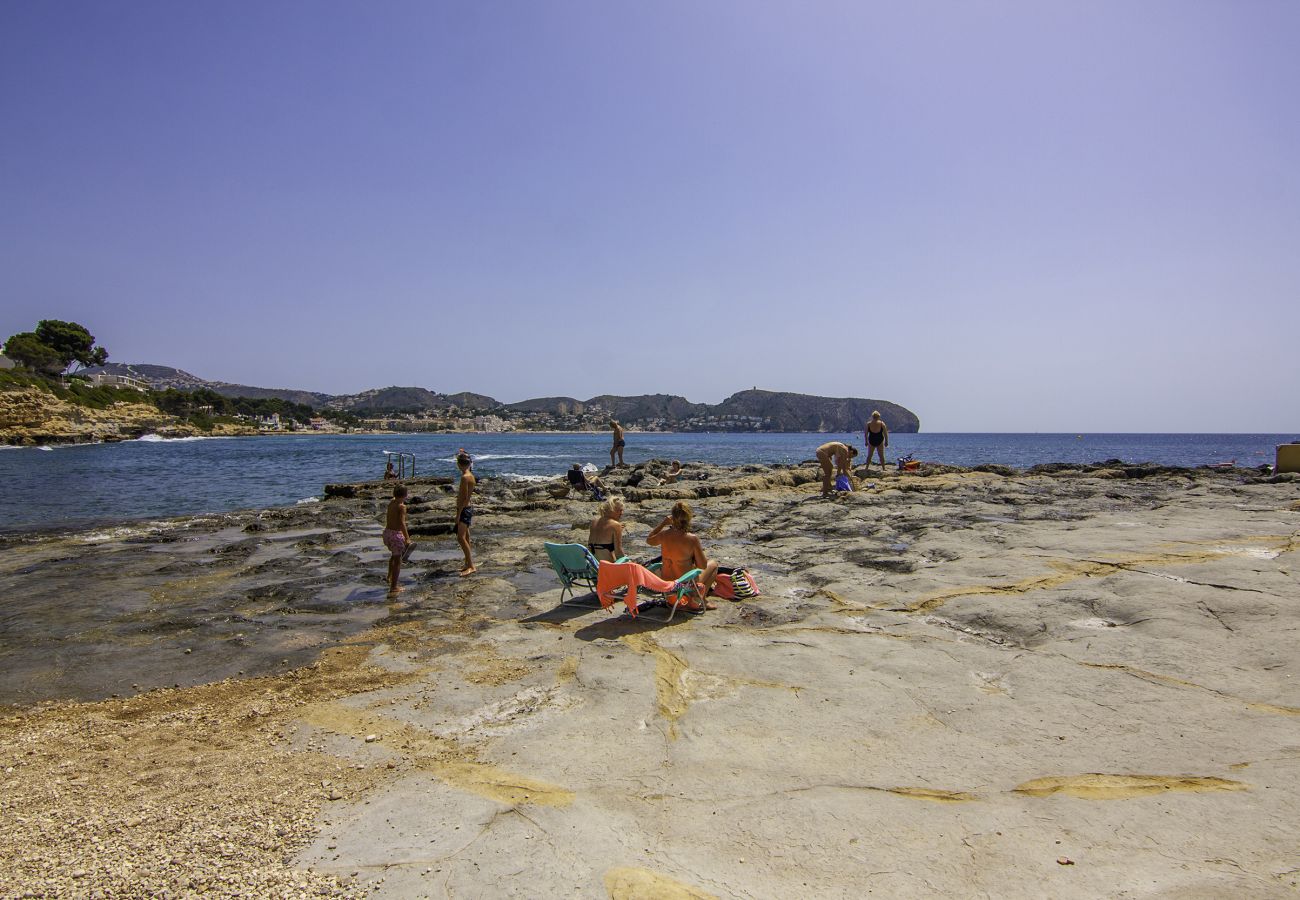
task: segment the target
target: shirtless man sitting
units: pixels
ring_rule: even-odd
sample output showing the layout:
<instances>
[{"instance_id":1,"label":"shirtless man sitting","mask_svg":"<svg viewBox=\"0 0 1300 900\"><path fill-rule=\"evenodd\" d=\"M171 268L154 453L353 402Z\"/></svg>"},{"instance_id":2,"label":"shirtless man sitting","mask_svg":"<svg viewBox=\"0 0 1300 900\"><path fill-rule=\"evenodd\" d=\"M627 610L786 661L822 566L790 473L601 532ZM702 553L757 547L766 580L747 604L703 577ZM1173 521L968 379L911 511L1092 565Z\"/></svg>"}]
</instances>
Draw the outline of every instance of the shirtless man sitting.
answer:
<instances>
[{"instance_id":1,"label":"shirtless man sitting","mask_svg":"<svg viewBox=\"0 0 1300 900\"><path fill-rule=\"evenodd\" d=\"M843 475L849 475L852 460L859 452L856 448L841 442L832 441L822 445L816 450L816 457L821 466L823 475L822 484L822 497L832 497L833 476L832 469L832 460L834 464L834 476Z\"/></svg>"},{"instance_id":2,"label":"shirtless man sitting","mask_svg":"<svg viewBox=\"0 0 1300 900\"><path fill-rule=\"evenodd\" d=\"M695 611L707 609L716 609L716 605L706 599L717 577L718 563L705 557L699 537L690 531L692 512L686 501L678 501L672 508L671 513L648 534L646 543L660 548L662 556L662 567L660 576L666 580L675 581L693 568L700 568L703 572L697 583L698 600L687 604L685 608Z\"/></svg>"}]
</instances>

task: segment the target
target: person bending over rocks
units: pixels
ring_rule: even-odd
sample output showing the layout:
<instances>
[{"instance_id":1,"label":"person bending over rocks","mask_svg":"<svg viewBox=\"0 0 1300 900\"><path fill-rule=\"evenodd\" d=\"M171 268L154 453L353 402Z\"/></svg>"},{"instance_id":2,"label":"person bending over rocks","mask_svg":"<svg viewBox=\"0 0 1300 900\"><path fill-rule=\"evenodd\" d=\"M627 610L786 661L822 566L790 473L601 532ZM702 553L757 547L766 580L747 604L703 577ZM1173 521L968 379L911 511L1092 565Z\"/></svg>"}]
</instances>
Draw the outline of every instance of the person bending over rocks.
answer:
<instances>
[{"instance_id":1,"label":"person bending over rocks","mask_svg":"<svg viewBox=\"0 0 1300 900\"><path fill-rule=\"evenodd\" d=\"M389 596L402 592L398 580L402 563L408 560L416 545L411 541L407 524L407 511L405 500L408 492L406 486L398 484L393 490L393 498L387 506L385 527L382 535L383 541L391 554L388 565Z\"/></svg>"},{"instance_id":2,"label":"person bending over rocks","mask_svg":"<svg viewBox=\"0 0 1300 900\"><path fill-rule=\"evenodd\" d=\"M703 572L697 583L698 600L688 604L685 608L697 611L718 608L706 599L717 577L718 563L705 557L699 537L690 531L693 513L686 501L679 501L673 505L669 515L647 535L647 543L660 549L662 556L662 568L660 574L663 579L674 581L693 568L700 568Z\"/></svg>"},{"instance_id":3,"label":"person bending over rocks","mask_svg":"<svg viewBox=\"0 0 1300 900\"><path fill-rule=\"evenodd\" d=\"M858 455L858 449L849 445L834 441L821 445L816 452L816 457L821 466L823 475L822 484L822 497L828 497L832 495L833 480L832 463L834 461L834 476L850 474L851 460Z\"/></svg>"},{"instance_id":4,"label":"person bending over rocks","mask_svg":"<svg viewBox=\"0 0 1300 900\"><path fill-rule=\"evenodd\" d=\"M621 518L623 511L623 502L620 496L612 496L601 503L598 516L591 522L587 547L597 559L613 562L624 556L622 545L623 525Z\"/></svg>"},{"instance_id":5,"label":"person bending over rocks","mask_svg":"<svg viewBox=\"0 0 1300 900\"><path fill-rule=\"evenodd\" d=\"M460 473L456 511L456 527L457 539L464 555L464 567L458 573L461 577L473 574L476 570L472 558L470 540L470 533L474 512L471 501L477 478L471 473L472 459L463 449L458 452L456 460Z\"/></svg>"}]
</instances>

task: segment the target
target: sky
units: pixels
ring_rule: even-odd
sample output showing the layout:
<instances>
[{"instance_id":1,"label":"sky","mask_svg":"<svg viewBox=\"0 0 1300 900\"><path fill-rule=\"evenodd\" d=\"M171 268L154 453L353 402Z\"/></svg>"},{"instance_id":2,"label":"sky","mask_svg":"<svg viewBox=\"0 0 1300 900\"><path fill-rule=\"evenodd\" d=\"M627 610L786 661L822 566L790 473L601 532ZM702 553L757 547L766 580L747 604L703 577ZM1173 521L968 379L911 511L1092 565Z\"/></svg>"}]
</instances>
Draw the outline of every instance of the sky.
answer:
<instances>
[{"instance_id":1,"label":"sky","mask_svg":"<svg viewBox=\"0 0 1300 900\"><path fill-rule=\"evenodd\" d=\"M838 2L743 0L484 0L91 2L15 0L0 5L0 340L50 317L84 323L116 361L173 365L208 379L344 393L396 384L485 393L507 402L538 396L667 393L711 403L748 387L894 401L918 413L924 431L1288 432L1300 427L1300 130L1300 5L1289 0Z\"/></svg>"}]
</instances>

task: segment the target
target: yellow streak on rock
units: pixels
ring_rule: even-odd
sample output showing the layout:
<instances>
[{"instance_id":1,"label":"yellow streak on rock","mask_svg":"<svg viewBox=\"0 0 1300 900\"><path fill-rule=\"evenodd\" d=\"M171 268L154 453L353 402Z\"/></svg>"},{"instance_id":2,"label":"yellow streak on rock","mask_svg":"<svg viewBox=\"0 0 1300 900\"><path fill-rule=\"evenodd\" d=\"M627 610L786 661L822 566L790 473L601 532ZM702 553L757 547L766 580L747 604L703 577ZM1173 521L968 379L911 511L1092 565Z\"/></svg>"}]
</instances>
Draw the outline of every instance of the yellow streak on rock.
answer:
<instances>
[{"instance_id":1,"label":"yellow streak on rock","mask_svg":"<svg viewBox=\"0 0 1300 900\"><path fill-rule=\"evenodd\" d=\"M876 607L903 612L929 612L958 597L986 595L1017 595L1036 590L1050 589L1086 577L1100 577L1139 566L1162 565L1195 565L1214 561L1233 555L1231 550L1214 550L1116 555L1110 560L1072 562L1052 561L1049 566L1057 570L1054 574L1031 577L1010 584L974 585L947 589L933 593L902 606ZM1269 544L1286 549L1292 539L1282 535L1259 535L1214 541L1214 546L1219 547L1231 543L1260 543Z\"/></svg>"},{"instance_id":2,"label":"yellow streak on rock","mask_svg":"<svg viewBox=\"0 0 1300 900\"><path fill-rule=\"evenodd\" d=\"M879 789L885 792L905 797L941 803L952 803L973 801L979 799L977 795L969 793L917 787L896 787Z\"/></svg>"},{"instance_id":3,"label":"yellow streak on rock","mask_svg":"<svg viewBox=\"0 0 1300 900\"><path fill-rule=\"evenodd\" d=\"M315 726L361 739L370 734L379 735L379 745L394 752L410 754L412 765L434 775L450 786L510 806L526 804L556 806L567 806L574 796L572 791L465 757L469 751L455 742L429 734L418 728L391 718L373 714L336 703L324 703L304 709L303 720Z\"/></svg>"},{"instance_id":4,"label":"yellow streak on rock","mask_svg":"<svg viewBox=\"0 0 1300 900\"><path fill-rule=\"evenodd\" d=\"M719 900L716 896L703 891L651 870L633 867L619 867L608 870L603 880L610 900Z\"/></svg>"},{"instance_id":5,"label":"yellow streak on rock","mask_svg":"<svg viewBox=\"0 0 1300 900\"><path fill-rule=\"evenodd\" d=\"M655 683L657 704L660 715L669 723L668 736L671 741L678 737L677 722L688 709L690 702L685 685L685 675L689 668L683 659L660 645L648 634L625 635L621 640L637 652L650 655L655 659Z\"/></svg>"},{"instance_id":6,"label":"yellow streak on rock","mask_svg":"<svg viewBox=\"0 0 1300 900\"><path fill-rule=\"evenodd\" d=\"M1279 715L1300 716L1300 708L1255 702L1246 702L1247 708L1257 711L1262 712Z\"/></svg>"},{"instance_id":7,"label":"yellow streak on rock","mask_svg":"<svg viewBox=\"0 0 1300 900\"><path fill-rule=\"evenodd\" d=\"M417 760L417 764L450 785L508 806L526 805L567 806L575 796L572 791L513 773L488 764L469 761L448 762Z\"/></svg>"},{"instance_id":8,"label":"yellow streak on rock","mask_svg":"<svg viewBox=\"0 0 1300 900\"><path fill-rule=\"evenodd\" d=\"M573 680L576 676L580 661L578 656L571 655L566 657L561 663L557 671L557 684L564 684Z\"/></svg>"},{"instance_id":9,"label":"yellow streak on rock","mask_svg":"<svg viewBox=\"0 0 1300 900\"><path fill-rule=\"evenodd\" d=\"M1170 676L1154 673L1124 664L1115 664L1084 662L1079 663L1085 667L1103 670L1112 670L1121 671L1139 678L1159 683L1208 691L1215 693L1218 692L1198 684Z\"/></svg>"},{"instance_id":10,"label":"yellow streak on rock","mask_svg":"<svg viewBox=\"0 0 1300 900\"><path fill-rule=\"evenodd\" d=\"M906 612L930 612L957 597L987 595L1016 595L1038 590L1053 588L1089 575L1114 570L1116 566L1098 563L1066 563L1054 562L1050 565L1058 570L1056 574L1031 577L1011 584L999 585L974 585L948 589L934 593L901 607L892 606L884 608Z\"/></svg>"},{"instance_id":11,"label":"yellow streak on rock","mask_svg":"<svg viewBox=\"0 0 1300 900\"><path fill-rule=\"evenodd\" d=\"M1252 701L1199 684L1165 675L1154 673L1124 664L1109 664L1085 662L1081 661L1080 664L1089 668L1120 671L1135 677L1152 682L1193 689L1211 693L1227 699L1243 703L1248 709L1276 715L1300 716L1300 708L1284 706Z\"/></svg>"},{"instance_id":12,"label":"yellow streak on rock","mask_svg":"<svg viewBox=\"0 0 1300 900\"><path fill-rule=\"evenodd\" d=\"M833 591L825 588L821 588L816 593L827 597L836 607L836 612L861 612L873 609L874 608L863 604L855 603L845 600Z\"/></svg>"},{"instance_id":13,"label":"yellow streak on rock","mask_svg":"<svg viewBox=\"0 0 1300 900\"><path fill-rule=\"evenodd\" d=\"M1081 799L1096 800L1125 799L1173 791L1199 792L1248 790L1249 786L1245 783L1212 777L1186 776L1134 775L1089 773L1075 776L1055 776L1031 780L1016 787L1014 792L1036 797L1045 797L1060 793Z\"/></svg>"},{"instance_id":14,"label":"yellow streak on rock","mask_svg":"<svg viewBox=\"0 0 1300 900\"><path fill-rule=\"evenodd\" d=\"M821 633L840 636L879 638L896 641L927 644L932 643L943 643L947 644L958 643L956 640L927 634L912 634L887 632L882 630L872 630L825 625L790 625L766 630L768 634L781 636L805 633ZM753 634L755 629L743 626L722 624L717 628L732 628ZM860 610L848 610L848 612L856 612Z\"/></svg>"},{"instance_id":15,"label":"yellow streak on rock","mask_svg":"<svg viewBox=\"0 0 1300 900\"><path fill-rule=\"evenodd\" d=\"M677 723L690 706L693 696L717 697L716 688L735 689L744 686L779 689L798 692L803 686L715 673L695 673L696 693L688 691L686 681L687 673L692 671L684 659L661 646L648 634L626 635L620 639L636 652L652 656L655 660L655 686L658 713L668 722L668 738L675 741L679 735Z\"/></svg>"}]
</instances>

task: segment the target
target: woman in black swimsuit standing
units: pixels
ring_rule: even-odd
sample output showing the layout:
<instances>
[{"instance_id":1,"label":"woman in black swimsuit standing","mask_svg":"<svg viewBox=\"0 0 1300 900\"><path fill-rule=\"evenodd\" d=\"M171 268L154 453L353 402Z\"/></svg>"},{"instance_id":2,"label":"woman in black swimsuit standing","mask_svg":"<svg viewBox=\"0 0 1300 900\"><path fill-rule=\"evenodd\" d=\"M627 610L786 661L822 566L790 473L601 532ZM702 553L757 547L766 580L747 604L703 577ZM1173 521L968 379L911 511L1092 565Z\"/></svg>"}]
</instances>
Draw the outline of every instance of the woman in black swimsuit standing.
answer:
<instances>
[{"instance_id":1,"label":"woman in black swimsuit standing","mask_svg":"<svg viewBox=\"0 0 1300 900\"><path fill-rule=\"evenodd\" d=\"M591 522L587 547L598 560L615 561L624 556L621 544L624 524L620 521L623 511L623 502L621 497L613 496L601 503L598 516Z\"/></svg>"},{"instance_id":2,"label":"woman in black swimsuit standing","mask_svg":"<svg viewBox=\"0 0 1300 900\"><path fill-rule=\"evenodd\" d=\"M880 411L872 411L871 420L865 425L865 436L868 449L867 453L866 466L870 466L873 455L878 453L882 470L885 468L884 448L888 446L888 429L881 417Z\"/></svg>"}]
</instances>

